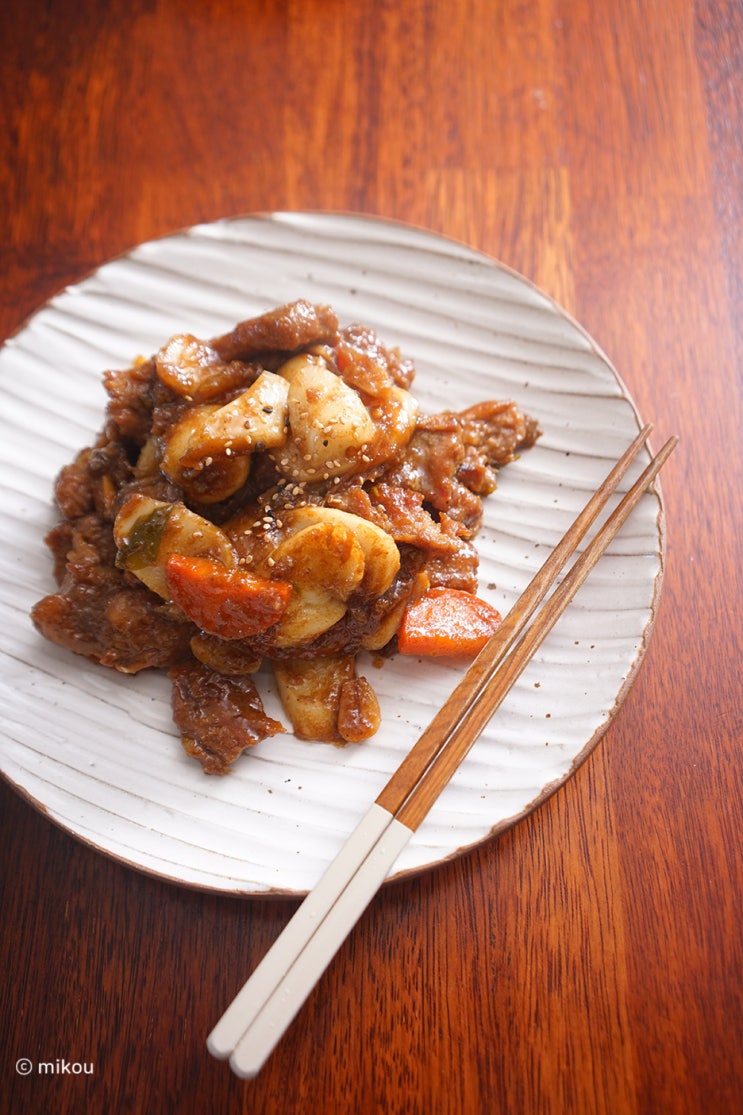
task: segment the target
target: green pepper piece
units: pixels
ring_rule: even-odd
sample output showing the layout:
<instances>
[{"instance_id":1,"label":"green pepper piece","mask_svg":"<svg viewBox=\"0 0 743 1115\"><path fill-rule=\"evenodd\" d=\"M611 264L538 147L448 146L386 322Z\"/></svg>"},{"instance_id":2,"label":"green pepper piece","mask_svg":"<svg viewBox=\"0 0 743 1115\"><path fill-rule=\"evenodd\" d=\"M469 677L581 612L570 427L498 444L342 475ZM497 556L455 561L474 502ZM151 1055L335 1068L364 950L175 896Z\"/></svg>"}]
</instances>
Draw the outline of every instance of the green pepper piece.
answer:
<instances>
[{"instance_id":1,"label":"green pepper piece","mask_svg":"<svg viewBox=\"0 0 743 1115\"><path fill-rule=\"evenodd\" d=\"M173 510L173 503L153 510L149 515L138 520L126 538L124 546L119 548L116 561L118 567L133 572L155 564L166 526Z\"/></svg>"}]
</instances>

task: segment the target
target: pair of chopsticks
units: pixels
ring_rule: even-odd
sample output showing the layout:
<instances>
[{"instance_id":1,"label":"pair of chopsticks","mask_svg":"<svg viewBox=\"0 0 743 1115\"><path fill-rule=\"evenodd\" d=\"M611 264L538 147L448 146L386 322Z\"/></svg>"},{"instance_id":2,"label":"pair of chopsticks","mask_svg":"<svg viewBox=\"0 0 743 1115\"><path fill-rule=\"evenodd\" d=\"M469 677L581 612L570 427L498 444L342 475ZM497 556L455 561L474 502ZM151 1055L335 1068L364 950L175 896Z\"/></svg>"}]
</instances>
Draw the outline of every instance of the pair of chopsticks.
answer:
<instances>
[{"instance_id":1,"label":"pair of chopsticks","mask_svg":"<svg viewBox=\"0 0 743 1115\"><path fill-rule=\"evenodd\" d=\"M209 1035L206 1046L215 1057L229 1060L236 1075L250 1078L258 1073L337 951L385 879L398 856L538 648L661 469L679 439L672 437L652 460L551 593L552 586L609 499L653 429L649 424L641 431L582 510L400 766ZM541 603L543 609L527 627Z\"/></svg>"}]
</instances>

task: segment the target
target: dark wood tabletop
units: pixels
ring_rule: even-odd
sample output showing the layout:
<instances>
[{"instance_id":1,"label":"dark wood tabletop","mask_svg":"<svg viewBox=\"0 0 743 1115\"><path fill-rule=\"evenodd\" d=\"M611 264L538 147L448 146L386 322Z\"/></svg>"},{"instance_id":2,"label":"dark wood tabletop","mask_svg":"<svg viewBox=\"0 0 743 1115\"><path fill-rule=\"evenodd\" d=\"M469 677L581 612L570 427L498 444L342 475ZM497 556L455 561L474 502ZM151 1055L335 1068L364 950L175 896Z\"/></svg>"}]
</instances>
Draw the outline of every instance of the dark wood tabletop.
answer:
<instances>
[{"instance_id":1,"label":"dark wood tabletop","mask_svg":"<svg viewBox=\"0 0 743 1115\"><path fill-rule=\"evenodd\" d=\"M410 222L478 248L532 279L581 323L613 361L643 417L682 442L664 472L666 567L658 618L640 674L602 741L566 785L518 825L452 862L381 890L258 1078L243 1082L207 1053L204 1040L230 992L271 944L297 905L294 900L243 899L181 888L113 861L56 826L5 782L0 783L1 899L0 1112L147 1115L206 1113L453 1115L536 1113L734 1115L743 1100L743 947L741 637L741 371L743 367L743 11L737 0L644 2L423 0L9 0L0 10L0 336L8 337L55 292L140 242L219 217L277 210L353 211Z\"/></svg>"}]
</instances>

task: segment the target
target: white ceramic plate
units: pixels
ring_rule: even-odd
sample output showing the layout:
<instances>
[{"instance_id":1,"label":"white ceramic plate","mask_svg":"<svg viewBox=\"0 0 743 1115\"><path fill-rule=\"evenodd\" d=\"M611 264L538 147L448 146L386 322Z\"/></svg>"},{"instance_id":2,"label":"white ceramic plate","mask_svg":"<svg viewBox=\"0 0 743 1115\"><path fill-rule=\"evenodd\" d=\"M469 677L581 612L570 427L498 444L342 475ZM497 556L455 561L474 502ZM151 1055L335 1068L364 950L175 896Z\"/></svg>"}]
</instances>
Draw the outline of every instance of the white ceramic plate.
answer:
<instances>
[{"instance_id":1,"label":"white ceramic plate","mask_svg":"<svg viewBox=\"0 0 743 1115\"><path fill-rule=\"evenodd\" d=\"M100 372L152 353L175 331L215 336L246 317L299 297L334 305L343 324L362 321L417 362L416 393L424 410L464 406L488 398L512 398L540 421L544 432L537 446L502 472L480 536L480 589L504 614L641 424L618 374L586 333L529 282L473 250L424 231L377 219L333 214L272 214L216 222L143 245L53 298L0 350L2 506L0 517L0 720L2 773L65 830L132 866L181 883L237 894L303 893L313 884L459 677L460 664L398 657L379 669L367 664L382 707L383 725L374 740L341 749L279 735L242 756L227 777L208 777L183 753L171 722L169 682L158 672L125 678L44 642L29 622L29 608L53 587L50 557L42 539L55 518L50 495L56 472L99 430L105 401ZM437 865L516 821L571 774L609 724L643 657L660 591L663 562L663 516L660 494L646 495L622 534L547 640L397 863L394 875ZM282 716L267 675L257 679L268 713Z\"/></svg>"}]
</instances>

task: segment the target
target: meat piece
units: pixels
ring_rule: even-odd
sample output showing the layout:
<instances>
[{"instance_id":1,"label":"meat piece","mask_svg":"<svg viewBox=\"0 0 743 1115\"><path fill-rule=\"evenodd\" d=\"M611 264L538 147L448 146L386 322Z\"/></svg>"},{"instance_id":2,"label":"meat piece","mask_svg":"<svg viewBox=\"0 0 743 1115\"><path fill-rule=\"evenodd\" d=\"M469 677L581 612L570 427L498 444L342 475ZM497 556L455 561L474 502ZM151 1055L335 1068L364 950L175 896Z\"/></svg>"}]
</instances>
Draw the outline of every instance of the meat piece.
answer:
<instances>
[{"instance_id":1,"label":"meat piece","mask_svg":"<svg viewBox=\"0 0 743 1115\"><path fill-rule=\"evenodd\" d=\"M304 300L299 300L238 324L232 331L210 341L210 347L226 362L237 360L248 360L264 353L278 351L289 353L316 344L334 344L338 337L338 320L334 311L328 306L316 306Z\"/></svg>"},{"instance_id":2,"label":"meat piece","mask_svg":"<svg viewBox=\"0 0 743 1115\"><path fill-rule=\"evenodd\" d=\"M466 451L461 420L455 414L444 414L428 418L421 418L401 460L390 470L385 473L384 480L390 488L401 487L420 494L425 504L436 512L445 514L462 524L469 536L473 536L479 528L482 520L482 502L459 477L466 460Z\"/></svg>"},{"instance_id":3,"label":"meat piece","mask_svg":"<svg viewBox=\"0 0 743 1115\"><path fill-rule=\"evenodd\" d=\"M537 422L522 413L515 403L490 401L476 404L458 415L462 428L462 439L465 450L465 457L458 474L461 481L473 491L481 495L488 495L495 489L497 468L513 461L521 450L533 446L541 433Z\"/></svg>"},{"instance_id":4,"label":"meat piece","mask_svg":"<svg viewBox=\"0 0 743 1115\"><path fill-rule=\"evenodd\" d=\"M479 529L482 518L481 496L490 494L496 488L497 468L511 461L520 449L534 444L540 433L538 425L520 412L514 403L493 401L478 404L460 413L448 412L419 418L416 429L401 458L384 475L384 481L392 487L399 486L422 494L426 504L461 523L472 537Z\"/></svg>"},{"instance_id":5,"label":"meat piece","mask_svg":"<svg viewBox=\"0 0 743 1115\"><path fill-rule=\"evenodd\" d=\"M55 498L58 508L65 519L75 519L92 510L94 504L93 481L88 469L92 448L87 448L78 453L72 462L61 469L55 484Z\"/></svg>"},{"instance_id":6,"label":"meat piece","mask_svg":"<svg viewBox=\"0 0 743 1115\"><path fill-rule=\"evenodd\" d=\"M139 363L123 371L111 370L105 372L103 378L104 386L109 396L109 401L106 414L108 422L113 425L120 436L131 439L140 445L144 442L150 430L152 403L152 387L156 378L154 360L147 360Z\"/></svg>"},{"instance_id":7,"label":"meat piece","mask_svg":"<svg viewBox=\"0 0 743 1115\"><path fill-rule=\"evenodd\" d=\"M115 559L115 548L109 527L92 514L83 516L74 523L64 521L57 524L50 530L45 540L53 555L55 580L58 585L69 584L75 579L89 580L93 569L101 566L103 560L112 567Z\"/></svg>"},{"instance_id":8,"label":"meat piece","mask_svg":"<svg viewBox=\"0 0 743 1115\"><path fill-rule=\"evenodd\" d=\"M188 754L199 761L207 774L224 774L242 751L284 730L283 725L266 715L258 691L249 676L227 677L213 671L203 664L192 662L171 668L169 672L173 687L172 702L174 721L180 732L182 745Z\"/></svg>"},{"instance_id":9,"label":"meat piece","mask_svg":"<svg viewBox=\"0 0 743 1115\"><path fill-rule=\"evenodd\" d=\"M393 384L408 389L414 380L414 367L412 361L404 359L396 348L388 348L382 344L374 331L363 326L353 325L343 330L335 354L339 372L347 383L373 399Z\"/></svg>"},{"instance_id":10,"label":"meat piece","mask_svg":"<svg viewBox=\"0 0 743 1115\"><path fill-rule=\"evenodd\" d=\"M95 513L83 516L71 523L60 524L51 531L46 540L58 561L64 560L64 576L59 580L66 587L76 582L92 585L118 584L122 575L115 568L116 548L109 523L103 522Z\"/></svg>"},{"instance_id":11,"label":"meat piece","mask_svg":"<svg viewBox=\"0 0 743 1115\"><path fill-rule=\"evenodd\" d=\"M424 505L425 493L400 486L387 483L380 483L375 485L371 493L371 499L377 515L384 514L383 527L397 543L408 543L424 550L432 550L450 555L457 549L457 539L451 534L444 533L441 529L439 515L435 520Z\"/></svg>"},{"instance_id":12,"label":"meat piece","mask_svg":"<svg viewBox=\"0 0 743 1115\"><path fill-rule=\"evenodd\" d=\"M134 586L122 585L116 588L109 585L76 583L66 590L46 597L37 603L32 612L33 622L43 636L54 643L123 673L133 674L147 668L166 667L190 655L190 639L194 632L193 626L175 619L163 608L152 608L147 591Z\"/></svg>"},{"instance_id":13,"label":"meat piece","mask_svg":"<svg viewBox=\"0 0 743 1115\"><path fill-rule=\"evenodd\" d=\"M73 545L73 538L74 532L71 523L63 521L56 524L48 533L45 540L53 556L53 573L56 584L61 585L66 574L67 556Z\"/></svg>"},{"instance_id":14,"label":"meat piece","mask_svg":"<svg viewBox=\"0 0 743 1115\"><path fill-rule=\"evenodd\" d=\"M111 442L102 438L96 446L83 449L70 464L62 468L55 483L55 498L60 511L66 520L74 520L93 511L102 519L112 519L114 502L118 488L130 479L132 472L123 444L116 441Z\"/></svg>"},{"instance_id":15,"label":"meat piece","mask_svg":"<svg viewBox=\"0 0 743 1115\"><path fill-rule=\"evenodd\" d=\"M479 560L474 544L460 538L456 549L451 555L446 555L441 552L426 555L425 568L431 587L440 587L453 588L473 593L477 593Z\"/></svg>"},{"instance_id":16,"label":"meat piece","mask_svg":"<svg viewBox=\"0 0 743 1115\"><path fill-rule=\"evenodd\" d=\"M458 469L466 457L461 426L455 415L443 415L436 418L419 420L416 430L406 448L402 459L391 469L385 473L384 480L389 487L398 486L421 494L425 501L438 511L448 511L453 495L454 479Z\"/></svg>"}]
</instances>

